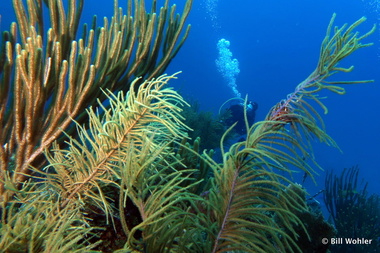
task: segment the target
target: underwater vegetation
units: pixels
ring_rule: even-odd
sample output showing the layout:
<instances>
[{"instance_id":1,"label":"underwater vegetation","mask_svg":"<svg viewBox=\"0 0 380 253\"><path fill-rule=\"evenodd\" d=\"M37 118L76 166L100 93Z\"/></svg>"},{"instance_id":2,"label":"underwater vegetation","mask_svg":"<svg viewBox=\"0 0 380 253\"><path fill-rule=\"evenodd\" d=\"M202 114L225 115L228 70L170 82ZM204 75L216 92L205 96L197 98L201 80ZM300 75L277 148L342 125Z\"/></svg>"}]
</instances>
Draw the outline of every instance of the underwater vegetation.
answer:
<instances>
[{"instance_id":1,"label":"underwater vegetation","mask_svg":"<svg viewBox=\"0 0 380 253\"><path fill-rule=\"evenodd\" d=\"M188 0L183 15L175 15L175 5L169 7L168 0L158 12L155 0L151 12L147 12L143 1L128 1L127 15L123 15L116 2L114 16L109 24L106 18L103 27L97 28L95 22L89 31L85 25L82 37L78 40L76 34L83 1L70 0L67 15L61 1L27 1L27 7L17 0L13 2L17 15L17 23L13 23L9 32L4 32L1 55L0 162L1 223L0 232L0 249L4 252L270 252L301 252L305 248L297 241L306 238L311 242L317 240L301 214L310 212L304 198L304 191L287 177L295 170L302 171L312 178L319 167L312 155L312 141L317 140L335 146L335 142L325 132L322 117L313 106L320 106L327 114L327 109L317 93L324 89L339 94L345 94L344 85L371 81L332 81L328 78L340 72L350 72L354 68L338 66L339 62L357 50L371 45L362 43L375 29L361 35L355 30L366 18L362 18L353 24L334 27L335 14L331 20L321 47L320 57L316 69L285 98L272 107L264 120L250 125L246 119L247 139L235 143L227 149L222 145L234 125L223 134L220 141L222 161L214 161L213 151L203 151L200 147L201 138L190 139L188 135L189 127L185 124L182 109L187 103L168 83L178 75L161 75L186 38L188 30L181 32L193 1ZM51 27L45 36L42 19L43 3L48 7ZM20 39L15 33L20 30Z\"/></svg>"},{"instance_id":2,"label":"underwater vegetation","mask_svg":"<svg viewBox=\"0 0 380 253\"><path fill-rule=\"evenodd\" d=\"M1 46L0 71L1 75L0 116L0 169L2 178L9 178L16 188L29 177L31 166L41 169L47 163L42 153L51 146L54 141L61 138L60 143L64 142L62 132L75 135L75 126L72 119L82 124L89 121L84 109L108 98L102 89L114 92L121 90L128 91L131 81L137 77L148 79L161 75L184 42L191 26L185 27L185 21L191 8L192 0L188 1L182 15L176 14L176 5L170 7L168 0L159 10L154 0L150 12L146 10L144 1L128 1L125 15L115 0L114 15L110 21L105 18L101 27L97 25L97 18L95 15L91 24L83 26L83 35L77 37L84 0L70 0L66 11L63 1L49 0L27 1L26 7L21 0L13 1L17 23L12 23L9 30L4 32ZM11 194L4 186L4 182L0 182L0 198L5 202ZM44 20L44 11L48 12L50 20ZM43 26L47 24L51 26L47 29ZM7 169L11 162L12 170Z\"/></svg>"},{"instance_id":3,"label":"underwater vegetation","mask_svg":"<svg viewBox=\"0 0 380 253\"><path fill-rule=\"evenodd\" d=\"M329 252L328 250L330 245L328 244L323 244L322 241L325 238L336 238L336 231L334 227L324 219L319 203L311 200L314 198L307 198L307 193L300 185L294 184L289 186L293 191L294 194L297 194L297 198L293 196L294 200L298 198L300 202L306 202L306 208L302 209L290 209L290 211L296 215L300 220L300 224L293 226L296 234L293 238L302 252L314 253ZM278 217L274 217L277 222L282 223L281 219L276 220Z\"/></svg>"},{"instance_id":4,"label":"underwater vegetation","mask_svg":"<svg viewBox=\"0 0 380 253\"><path fill-rule=\"evenodd\" d=\"M191 106L185 106L181 109L183 110L181 114L183 115L185 119L184 123L192 130L188 131L188 135L191 139L195 139L200 136L200 144L202 149L208 149L208 150L217 148L220 144L220 139L227 128L219 116L217 118L212 112L208 112L199 110L199 105L197 101L188 101Z\"/></svg>"},{"instance_id":5,"label":"underwater vegetation","mask_svg":"<svg viewBox=\"0 0 380 253\"><path fill-rule=\"evenodd\" d=\"M337 231L336 238L364 238L368 240L372 240L370 244L348 244L344 243L331 245L332 252L378 252L380 245L379 239L380 237L380 198L377 194L368 195L367 188L368 183L360 185L358 181L358 175L360 170L358 166L349 168L345 168L342 172L340 176L335 175L330 171L326 176L325 183L326 187L324 197L325 202L334 224Z\"/></svg>"}]
</instances>

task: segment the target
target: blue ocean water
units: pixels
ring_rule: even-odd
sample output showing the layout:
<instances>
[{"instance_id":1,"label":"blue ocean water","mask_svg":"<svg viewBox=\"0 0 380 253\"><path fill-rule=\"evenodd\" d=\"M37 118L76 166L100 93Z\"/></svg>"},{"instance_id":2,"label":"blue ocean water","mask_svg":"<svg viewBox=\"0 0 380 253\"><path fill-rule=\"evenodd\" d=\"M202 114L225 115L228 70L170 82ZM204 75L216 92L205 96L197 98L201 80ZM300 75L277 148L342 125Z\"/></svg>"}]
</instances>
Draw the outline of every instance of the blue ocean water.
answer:
<instances>
[{"instance_id":1,"label":"blue ocean water","mask_svg":"<svg viewBox=\"0 0 380 253\"><path fill-rule=\"evenodd\" d=\"M226 81L218 71L215 61L218 57L217 42L223 38L230 42L230 50L239 62L240 73L236 77L237 88L244 98L247 93L250 99L259 104L256 120L263 119L270 108L288 94L315 69L319 55L320 45L326 33L326 29L332 15L336 13L335 25L341 26L345 23L352 23L364 15L368 20L357 29L362 34L370 30L375 23L380 23L380 1L344 0L294 0L284 1L262 0L206 0L195 2L188 22L192 24L192 30L189 38L179 54L168 69L169 73L179 70L183 71L177 84L185 94L199 100L203 109L217 112L219 107L228 99L235 96ZM310 181L306 183L311 195L324 187L325 171L334 170L338 174L342 169L357 165L361 168L360 177L369 182L369 191L380 193L379 181L380 177L380 114L378 110L380 97L380 32L378 24L376 32L363 42L375 42L374 46L359 50L342 62L342 66L355 66L353 73L336 75L337 80L360 80L375 79L373 83L346 86L347 93L342 96L330 93L324 93L327 97L324 102L330 110L324 117L327 132L337 143L342 151L322 144L314 143L315 158L324 170L316 177L317 187ZM299 177L295 179L301 181L301 174Z\"/></svg>"},{"instance_id":2,"label":"blue ocean water","mask_svg":"<svg viewBox=\"0 0 380 253\"><path fill-rule=\"evenodd\" d=\"M263 0L203 0L194 2L188 23L192 25L191 33L185 44L167 70L169 74L182 70L179 80L172 84L180 90L184 96L198 100L203 110L210 110L216 113L223 102L234 96L226 81L218 70L215 62L218 57L217 42L223 38L229 41L233 58L238 59L240 71L236 76L236 87L243 97L247 94L249 98L259 104L256 120L263 119L270 108L294 90L295 86L307 77L315 68L319 55L320 44L325 35L326 28L333 13L337 14L335 24L340 26L346 23L351 23L363 16L369 19L357 29L362 33L367 32L380 18L380 3L376 1L352 0L289 0L285 1ZM374 83L347 86L347 95L325 94L329 97L324 101L330 110L324 117L327 133L333 137L342 151L316 143L314 151L316 159L324 169L339 172L344 168L359 165L361 169L361 177L368 181L370 191L380 193L379 181L380 175L380 115L379 111L380 87L380 31L378 27L376 32L364 42L375 42L374 46L357 51L343 62L343 66L355 65L355 69L352 73L339 75L336 79L347 80L375 79ZM113 0L86 1L82 21L90 23L93 15L112 17L113 10ZM5 0L0 3L1 22L0 26L1 30L7 29L9 24L14 18L10 0ZM325 171L319 171L316 187L311 181L306 183L311 194L323 188ZM182 10L185 0L170 0L178 5L178 11ZM119 1L119 5L125 7L125 1ZM159 5L163 4L163 0L158 0ZM300 181L300 175L295 179Z\"/></svg>"}]
</instances>

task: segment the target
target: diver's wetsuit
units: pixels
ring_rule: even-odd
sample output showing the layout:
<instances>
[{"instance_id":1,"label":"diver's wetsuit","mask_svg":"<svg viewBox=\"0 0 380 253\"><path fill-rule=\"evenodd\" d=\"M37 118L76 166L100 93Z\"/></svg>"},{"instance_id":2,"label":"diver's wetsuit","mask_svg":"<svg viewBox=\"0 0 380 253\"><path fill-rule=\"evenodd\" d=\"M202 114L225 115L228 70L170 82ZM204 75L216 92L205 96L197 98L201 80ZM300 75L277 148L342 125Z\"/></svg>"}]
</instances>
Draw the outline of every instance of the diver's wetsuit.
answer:
<instances>
[{"instance_id":1,"label":"diver's wetsuit","mask_svg":"<svg viewBox=\"0 0 380 253\"><path fill-rule=\"evenodd\" d=\"M244 104L235 104L230 106L227 110L229 110L231 114L231 117L227 118L224 122L228 127L237 122L236 127L235 125L234 129L237 133L241 135L246 134L246 129L244 119ZM255 121L255 114L258 107L258 104L253 102L249 102L247 105L246 114L247 112L247 117L249 125L250 127Z\"/></svg>"}]
</instances>

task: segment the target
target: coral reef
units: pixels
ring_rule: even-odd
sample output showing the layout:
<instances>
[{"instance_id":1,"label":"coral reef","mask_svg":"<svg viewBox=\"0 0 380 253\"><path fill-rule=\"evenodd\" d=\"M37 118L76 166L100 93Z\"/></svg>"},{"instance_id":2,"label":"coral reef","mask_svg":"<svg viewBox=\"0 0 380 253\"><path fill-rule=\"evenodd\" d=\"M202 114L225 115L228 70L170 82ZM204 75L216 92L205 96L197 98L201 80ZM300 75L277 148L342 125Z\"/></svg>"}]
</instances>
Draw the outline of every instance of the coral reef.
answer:
<instances>
[{"instance_id":1,"label":"coral reef","mask_svg":"<svg viewBox=\"0 0 380 253\"><path fill-rule=\"evenodd\" d=\"M131 81L137 77L148 79L161 75L183 44L188 34L190 26L184 31L186 19L191 8L192 0L188 0L182 15L175 15L176 5L170 7L168 0L159 11L155 0L149 13L146 9L144 1L128 1L126 15L115 0L114 15L110 21L105 17L103 27L97 27L97 17L93 18L92 26L84 25L82 35L77 37L77 33L84 0L70 0L66 11L62 0L36 1L28 1L24 6L24 1L18 0L13 2L17 18L17 23L12 23L9 31L4 32L1 46L0 67L1 78L0 85L0 168L1 178L7 178L17 187L28 178L31 173L30 166L41 169L47 163L42 153L56 140L63 144L65 140L62 130L71 135L76 133L72 119L84 124L88 119L84 109L108 98L100 89L106 89L116 92L120 90L128 91ZM4 187L4 179L0 183L0 202L8 202L10 192ZM44 10L48 12L48 20L45 20ZM51 25L48 30L43 27L47 24ZM11 163L13 170L7 169Z\"/></svg>"},{"instance_id":2,"label":"coral reef","mask_svg":"<svg viewBox=\"0 0 380 253\"><path fill-rule=\"evenodd\" d=\"M297 86L295 90L271 109L264 120L250 126L246 119L247 139L233 144L227 151L222 145L234 124L221 137L222 162L213 160L212 153L199 150L199 140L188 140L188 126L183 123L182 107L187 104L179 94L167 85L176 75L163 75L153 78L147 74L128 83L128 92L100 89L96 95L109 101L107 106L101 98L97 107L88 107L86 111L77 110L81 120L69 121L76 126L65 132L67 142L62 143L55 132L51 147L44 152L48 165L41 167L27 166L34 163L21 161L23 169L19 170L18 150L15 146L21 135L30 135L28 124L37 124L28 104L11 106L8 113L1 112L2 117L15 117L21 122L25 119L25 125L10 126L1 118L2 126L15 135L8 133L2 139L1 154L15 154L15 168L9 168L10 157L2 156L1 180L3 196L1 210L0 245L4 252L147 252L303 252L296 239L301 232L312 236L299 214L309 211L300 191L287 176L297 169L313 177L318 165L311 155L311 141L316 139L331 145L336 145L325 131L322 118L309 102L315 102L328 112L318 95L319 90L328 90L338 94L344 94L344 84L363 83L369 81L330 81L329 77L340 72L350 72L352 68L339 67L338 63L358 49L372 45L360 43L375 30L373 29L361 36L354 30L366 19L362 18L350 26L333 27L334 15L328 27L326 36L322 44L319 62L314 72ZM92 60L91 54L84 44L93 42L94 36L91 31L87 40L76 43L66 36L60 37L72 45L67 62L61 54L48 58L42 65L42 49L37 45L17 46L16 91L28 102L26 91L19 90L31 88L30 80L39 81L35 87L52 87L54 77L59 85L46 119L61 122L54 113L74 118L71 114L59 110L77 106L60 100L67 97L69 101L77 99L79 104L89 105L74 96L74 87L64 89L65 80L82 80L76 92L88 89L101 76L115 85L125 77L117 71L120 66L120 51L111 50L95 59L95 65L89 64ZM121 21L133 23L129 16L122 18L116 8L112 29L101 29L98 37L114 45L129 45L117 39ZM140 21L142 31L161 38L161 31L151 32L166 20L156 19L158 15L145 13L142 0L140 4ZM174 7L169 19L175 23L167 36L173 43L167 59L179 48L174 48L190 6L182 17L174 18ZM65 24L56 20L63 17L62 7L49 0L54 29L61 29ZM10 68L12 42L7 42L6 54L8 61L4 68ZM71 10L68 23L76 22L75 1L71 1ZM3 70L2 88L10 86L7 77L12 72ZM113 66L95 74L97 64ZM26 41L42 40L32 27L32 37ZM47 123L49 132L62 131L57 122L54 129ZM142 71L152 66L143 64L131 69ZM16 175L30 176L28 181L20 182ZM38 8L30 1L30 9L38 13ZM36 149L44 149L50 146L39 143ZM135 51L141 53L152 46L148 46ZM8 105L7 95L0 101ZM36 172L20 174L25 169ZM21 8L21 2L15 1L17 8ZM30 19L33 25L38 15ZM53 43L58 51L60 43ZM28 143L34 148L36 143Z\"/></svg>"},{"instance_id":3,"label":"coral reef","mask_svg":"<svg viewBox=\"0 0 380 253\"><path fill-rule=\"evenodd\" d=\"M288 185L288 188L284 190L289 192L289 188L291 193L298 195L293 199L298 199L302 203L307 203L306 209L297 209L291 210L300 220L302 225L297 225L293 228L296 232L297 236L292 239L296 241L298 246L301 250L301 252L315 253L319 253L328 252L329 244L322 243L322 239L327 238L334 238L336 234L335 228L324 219L322 212L318 204L314 202L307 201L306 196L306 191L301 186L296 184ZM281 224L281 219L277 219L275 216L276 221ZM280 194L280 198L282 197Z\"/></svg>"},{"instance_id":4,"label":"coral reef","mask_svg":"<svg viewBox=\"0 0 380 253\"><path fill-rule=\"evenodd\" d=\"M379 239L380 237L380 197L375 194L369 196L367 190L368 183L363 184L361 188L358 181L359 167L355 166L343 170L340 176L334 175L332 171L326 175L324 200L327 208L330 214L337 231L336 238L351 239L363 239L371 240L371 244L349 244L345 242L331 245L332 252L378 252L380 245Z\"/></svg>"},{"instance_id":5,"label":"coral reef","mask_svg":"<svg viewBox=\"0 0 380 253\"><path fill-rule=\"evenodd\" d=\"M214 116L212 112L208 112L199 110L199 104L195 101L190 102L190 107L186 106L183 109L182 115L183 115L185 119L184 123L192 129L188 132L189 138L194 139L200 136L201 142L200 144L202 149L213 149L217 148L220 144L220 139L225 131L226 129L225 125L219 117Z\"/></svg>"}]
</instances>

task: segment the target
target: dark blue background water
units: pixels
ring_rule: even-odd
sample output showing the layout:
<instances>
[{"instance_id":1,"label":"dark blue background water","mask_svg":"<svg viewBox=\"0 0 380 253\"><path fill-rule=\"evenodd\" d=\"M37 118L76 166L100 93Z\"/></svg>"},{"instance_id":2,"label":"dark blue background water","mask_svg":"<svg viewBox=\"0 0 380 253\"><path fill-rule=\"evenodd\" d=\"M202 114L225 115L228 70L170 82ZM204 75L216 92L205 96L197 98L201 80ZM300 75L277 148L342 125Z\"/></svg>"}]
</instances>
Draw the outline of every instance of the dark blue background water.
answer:
<instances>
[{"instance_id":1,"label":"dark blue background water","mask_svg":"<svg viewBox=\"0 0 380 253\"><path fill-rule=\"evenodd\" d=\"M243 95L248 94L249 98L260 104L257 119L263 119L270 108L276 103L294 90L295 86L308 76L315 68L319 54L320 44L325 35L326 28L333 13L337 13L336 25L353 22L363 16L367 16L368 21L357 29L363 33L369 30L378 20L380 16L377 9L378 1L346 0L229 0L207 1L195 1L188 22L192 24L191 34L180 52L167 70L169 74L182 70L180 77L173 85L181 90L184 95L198 100L204 110L210 110L216 113L222 103L234 96L216 67L215 61L218 56L216 45L219 39L224 38L231 42L230 48L240 64L240 73L237 78L238 89ZM324 117L328 133L335 139L344 153L325 145L315 144L315 158L325 170L341 171L344 167L361 166L361 174L369 183L369 187L372 192L380 192L380 124L379 101L380 97L379 28L366 42L375 42L374 46L360 50L343 62L343 66L355 65L354 73L338 75L338 79L349 80L375 79L375 83L347 86L347 95L329 94L325 102L330 112ZM99 17L112 15L113 1L92 1L86 0L82 22L91 22L92 15L96 13ZM2 0L0 4L2 18L1 29L6 29L13 18L13 11L11 7L11 0ZM311 194L323 188L324 172L320 170L317 187L308 181L307 186ZM172 0L171 3L176 3L181 11L185 0ZM211 9L206 6L211 2L215 2L215 8ZM126 1L119 1L119 5L124 6ZM158 1L160 6L164 1Z\"/></svg>"},{"instance_id":2,"label":"dark blue background water","mask_svg":"<svg viewBox=\"0 0 380 253\"><path fill-rule=\"evenodd\" d=\"M276 103L294 90L295 86L307 77L314 69L318 61L320 45L325 35L327 26L333 13L337 13L335 24L340 26L346 23L352 23L364 15L369 19L357 29L363 33L368 31L380 16L376 9L376 5L371 6L360 0L289 0L285 1L261 0L218 0L216 9L217 19L213 21L207 8L207 1L195 1L189 21L192 25L192 32L184 47L169 69L169 73L179 70L183 71L178 84L184 91L199 100L204 109L216 111L223 102L234 96L216 67L215 60L218 56L217 43L219 39L224 38L230 41L233 57L238 59L240 66L240 73L237 78L238 89L243 95L248 94L249 98L259 103L258 119L263 119L270 108ZM329 113L324 115L327 131L336 141L343 152L325 145L315 144L315 156L320 165L326 170L333 170L340 172L343 168L357 165L361 166L361 174L369 183L370 191L380 192L379 182L380 176L380 115L379 111L380 91L380 47L379 40L380 32L378 27L377 32L364 42L376 42L374 46L360 50L346 60L342 66L355 65L354 73L337 75L339 80L354 80L375 79L376 83L347 86L347 95L328 94L328 99L324 100L329 109ZM323 188L325 171L320 171L316 187L310 181L307 185L311 194Z\"/></svg>"}]
</instances>

